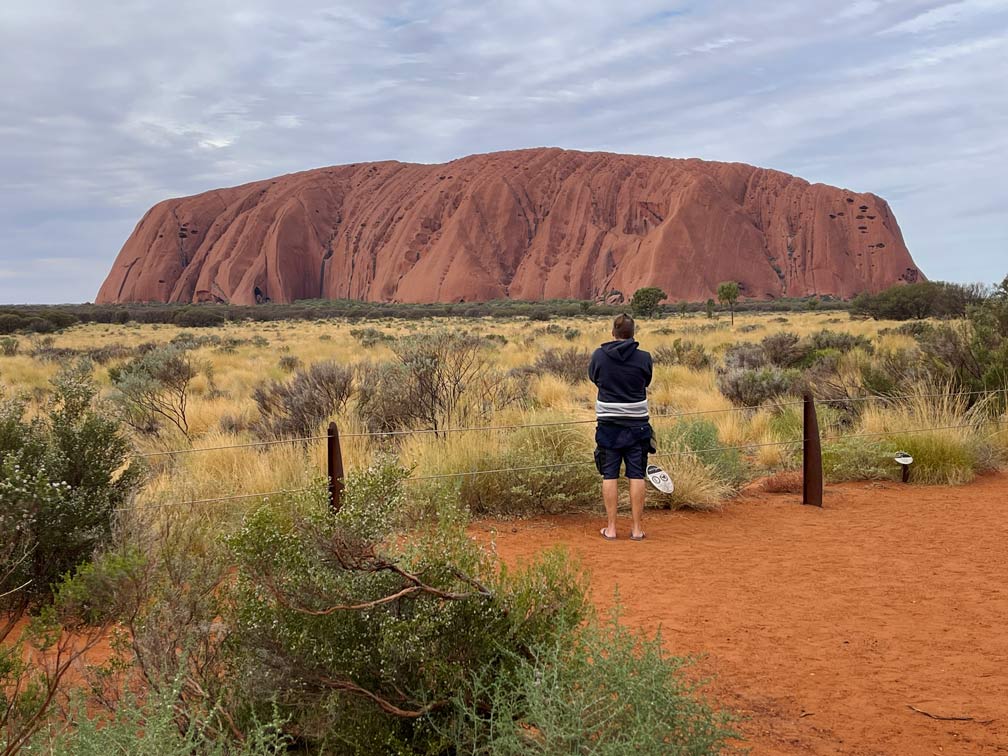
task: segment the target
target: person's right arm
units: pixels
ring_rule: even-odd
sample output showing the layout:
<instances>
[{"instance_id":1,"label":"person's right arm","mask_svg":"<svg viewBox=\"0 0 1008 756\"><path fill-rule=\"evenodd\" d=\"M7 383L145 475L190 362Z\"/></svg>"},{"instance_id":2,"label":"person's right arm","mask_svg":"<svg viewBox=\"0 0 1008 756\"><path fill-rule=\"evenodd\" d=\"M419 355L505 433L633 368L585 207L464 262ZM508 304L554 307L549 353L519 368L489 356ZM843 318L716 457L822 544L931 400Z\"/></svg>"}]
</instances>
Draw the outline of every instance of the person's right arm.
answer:
<instances>
[{"instance_id":1,"label":"person's right arm","mask_svg":"<svg viewBox=\"0 0 1008 756\"><path fill-rule=\"evenodd\" d=\"M587 373L590 380L593 384L598 385L598 375L599 371L598 354L597 349L592 355L588 365Z\"/></svg>"}]
</instances>

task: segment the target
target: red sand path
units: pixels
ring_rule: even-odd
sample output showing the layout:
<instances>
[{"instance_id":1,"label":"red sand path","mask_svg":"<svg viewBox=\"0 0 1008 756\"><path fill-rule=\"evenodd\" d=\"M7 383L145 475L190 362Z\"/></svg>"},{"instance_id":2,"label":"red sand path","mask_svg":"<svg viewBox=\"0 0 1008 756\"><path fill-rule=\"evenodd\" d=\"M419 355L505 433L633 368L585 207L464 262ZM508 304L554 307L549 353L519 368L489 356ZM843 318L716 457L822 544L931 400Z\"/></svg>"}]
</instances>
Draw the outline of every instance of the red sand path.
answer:
<instances>
[{"instance_id":1,"label":"red sand path","mask_svg":"<svg viewBox=\"0 0 1008 756\"><path fill-rule=\"evenodd\" d=\"M709 691L723 705L746 717L741 726L753 754L923 754L1008 753L1008 475L1000 474L960 487L916 487L897 484L847 484L827 488L824 509L799 506L800 497L790 494L747 494L717 514L650 512L646 518L647 541L627 541L628 520L621 519L621 540L609 544L597 535L601 517L567 516L512 523L478 523L506 561L519 561L553 544L566 544L591 572L593 596L600 607L608 606L618 585L627 623L652 632L661 625L668 649L677 654L705 654L698 671L717 676ZM910 705L939 716L973 716L974 721L938 721L909 709Z\"/></svg>"}]
</instances>

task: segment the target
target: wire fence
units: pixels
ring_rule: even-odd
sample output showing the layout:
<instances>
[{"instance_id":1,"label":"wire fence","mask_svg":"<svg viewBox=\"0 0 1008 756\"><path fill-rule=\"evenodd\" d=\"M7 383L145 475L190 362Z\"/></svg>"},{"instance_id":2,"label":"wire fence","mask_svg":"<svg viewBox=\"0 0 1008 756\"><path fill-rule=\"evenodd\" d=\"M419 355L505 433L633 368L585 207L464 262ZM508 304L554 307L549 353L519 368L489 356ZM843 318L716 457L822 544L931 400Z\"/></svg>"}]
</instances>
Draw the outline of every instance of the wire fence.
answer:
<instances>
[{"instance_id":1,"label":"wire fence","mask_svg":"<svg viewBox=\"0 0 1008 756\"><path fill-rule=\"evenodd\" d=\"M410 476L406 481L415 482L472 477L483 475L515 473L594 466L594 462L589 460L535 465L485 468L426 475ZM712 446L699 449L688 448L657 452L649 456L656 459L667 459L686 456L701 459L708 454L736 451L741 452L773 447L797 447L807 442L803 439ZM266 499L276 496L304 493L316 490L312 487L296 488L210 498L150 503L138 507L120 508L115 511L129 511L142 508L159 508L179 506L193 506L259 498ZM975 422L948 425L824 436L819 439L823 443L846 441L853 439L896 437L930 432L963 429L977 429ZM493 430L559 426L585 422L598 422L593 418L588 421L569 421L520 425L453 429L459 431ZM201 449L176 450L176 453L183 452L214 451L220 449L256 447L261 444L242 444ZM319 440L331 438L327 435L268 442L272 444L304 440ZM656 417L679 417L713 413L709 411L651 416ZM732 408L713 412L744 412L746 408ZM787 402L775 406L801 404L805 402ZM924 395L916 394L907 397L935 396L939 394ZM994 432L991 437L1008 429L1007 427Z\"/></svg>"},{"instance_id":2,"label":"wire fence","mask_svg":"<svg viewBox=\"0 0 1008 756\"><path fill-rule=\"evenodd\" d=\"M337 439L377 439L429 434L440 436L449 434L503 432L535 428L546 428L593 424L597 422L596 416L546 422L371 431L337 434L335 454L339 457L338 474L342 479L342 461ZM332 425L329 434L267 440L207 447L181 448L133 455L135 459L171 458L186 455L238 449L268 448L281 445L304 444L326 440L329 444L329 475L331 496L335 490L333 463L333 429ZM982 395L999 395L1002 391L973 390L948 392L916 392L905 394L871 394L816 399L818 405L847 405L875 401L891 406L922 399L940 398L951 400ZM545 464L486 468L422 475L412 475L406 480L416 482L459 478L594 466L592 459ZM669 459L686 456L702 459L706 455L727 452L750 452L758 449L795 447L808 442L807 434L801 439L717 445L701 449L684 448L657 452L650 456L656 459ZM141 508L157 509L180 506L194 506L290 495L312 491L312 486L187 500L145 503L139 506L119 508L115 511L129 511ZM921 433L971 428L977 429L975 422L920 428L913 428L834 435L821 437L816 429L816 443L831 443L863 438L897 437ZM730 407L707 410L652 413L649 420L677 420L731 413L750 413L759 409L751 407ZM769 403L775 409L806 405L806 399ZM987 438L992 438L1008 429L1000 428ZM1003 390L1008 407L1008 386Z\"/></svg>"},{"instance_id":3,"label":"wire fence","mask_svg":"<svg viewBox=\"0 0 1008 756\"><path fill-rule=\"evenodd\" d=\"M477 426L461 426L441 428L426 428L378 431L368 431L340 434L341 439L378 438L389 438L430 434L438 435L511 431L532 428L542 428L592 424L597 422L597 418L591 417L549 422ZM132 455L137 459L145 459L237 449L258 448L291 444L304 444L328 439L328 435L312 435L208 447L184 448L143 453ZM935 392L894 395L873 394L859 397L817 398L816 402L821 405L848 404L875 401L890 403L925 398L944 397L948 398L998 394L1002 391L990 391L976 390L957 392ZM677 419L731 413L753 412L758 408L744 407L731 407L715 409L667 413L651 413L650 420ZM771 402L772 408L780 408L803 405L803 400Z\"/></svg>"}]
</instances>

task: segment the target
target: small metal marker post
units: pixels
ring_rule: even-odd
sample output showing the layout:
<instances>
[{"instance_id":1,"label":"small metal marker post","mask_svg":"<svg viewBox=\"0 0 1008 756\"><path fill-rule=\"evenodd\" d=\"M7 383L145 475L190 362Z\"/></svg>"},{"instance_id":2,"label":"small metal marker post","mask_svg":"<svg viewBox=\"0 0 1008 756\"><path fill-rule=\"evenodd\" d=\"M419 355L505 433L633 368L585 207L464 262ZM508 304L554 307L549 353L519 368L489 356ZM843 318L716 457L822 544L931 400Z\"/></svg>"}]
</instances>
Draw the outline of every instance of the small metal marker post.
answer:
<instances>
[{"instance_id":1,"label":"small metal marker post","mask_svg":"<svg viewBox=\"0 0 1008 756\"><path fill-rule=\"evenodd\" d=\"M338 429L335 422L331 422L328 427L327 442L327 470L329 485L330 507L333 512L338 512L341 506L341 500L344 488L344 476L343 463Z\"/></svg>"},{"instance_id":2,"label":"small metal marker post","mask_svg":"<svg viewBox=\"0 0 1008 756\"><path fill-rule=\"evenodd\" d=\"M803 435L803 504L823 507L823 477L821 451L821 442L815 406L811 394L805 393L804 398Z\"/></svg>"},{"instance_id":3,"label":"small metal marker post","mask_svg":"<svg viewBox=\"0 0 1008 756\"><path fill-rule=\"evenodd\" d=\"M900 451L894 456L894 460L901 465L902 471L902 481L904 484L909 483L910 475L910 467L913 462L913 457L906 452Z\"/></svg>"}]
</instances>

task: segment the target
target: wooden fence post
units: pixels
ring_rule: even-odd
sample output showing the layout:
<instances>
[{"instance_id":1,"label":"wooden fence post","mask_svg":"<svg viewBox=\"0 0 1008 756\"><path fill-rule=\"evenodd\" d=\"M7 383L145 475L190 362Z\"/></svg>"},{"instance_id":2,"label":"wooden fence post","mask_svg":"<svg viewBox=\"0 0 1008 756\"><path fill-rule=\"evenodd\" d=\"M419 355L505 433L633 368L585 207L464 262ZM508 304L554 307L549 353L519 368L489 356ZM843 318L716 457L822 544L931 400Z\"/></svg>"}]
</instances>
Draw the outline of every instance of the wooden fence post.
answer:
<instances>
[{"instance_id":1,"label":"wooden fence post","mask_svg":"<svg viewBox=\"0 0 1008 756\"><path fill-rule=\"evenodd\" d=\"M344 470L338 429L335 422L331 422L328 427L327 442L327 471L329 484L330 504L332 512L338 512L341 506L341 501L344 488Z\"/></svg>"},{"instance_id":2,"label":"wooden fence post","mask_svg":"<svg viewBox=\"0 0 1008 756\"><path fill-rule=\"evenodd\" d=\"M821 452L821 443L816 411L812 394L806 393L804 397L803 440L803 504L823 507L823 476Z\"/></svg>"}]
</instances>

